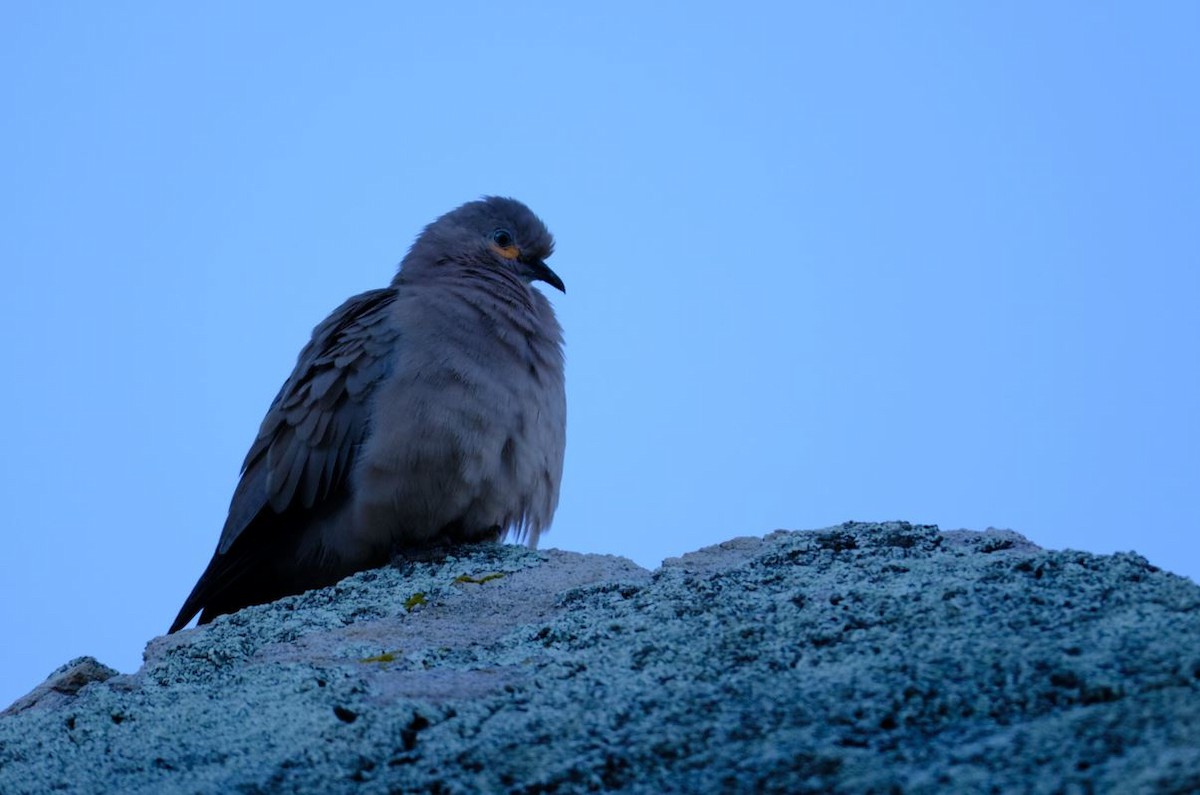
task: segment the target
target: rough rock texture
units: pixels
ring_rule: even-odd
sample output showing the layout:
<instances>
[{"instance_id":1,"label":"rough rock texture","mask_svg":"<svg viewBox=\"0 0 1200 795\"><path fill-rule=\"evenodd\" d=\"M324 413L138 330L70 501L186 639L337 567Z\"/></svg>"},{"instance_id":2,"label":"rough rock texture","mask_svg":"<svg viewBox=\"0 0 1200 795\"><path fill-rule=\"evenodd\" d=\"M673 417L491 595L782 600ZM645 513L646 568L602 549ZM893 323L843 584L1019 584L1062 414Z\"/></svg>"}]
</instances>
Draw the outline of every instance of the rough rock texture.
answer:
<instances>
[{"instance_id":1,"label":"rough rock texture","mask_svg":"<svg viewBox=\"0 0 1200 795\"><path fill-rule=\"evenodd\" d=\"M0 718L0 793L185 793L586 792L1184 792L1200 790L1200 586L1154 568L1138 556L1043 551L1007 531L939 533L935 527L891 523L741 538L669 561L652 574L621 558L483 545L439 561L362 573L334 586L220 619L210 626L151 641L141 671L122 676L88 658L71 662Z\"/></svg>"}]
</instances>

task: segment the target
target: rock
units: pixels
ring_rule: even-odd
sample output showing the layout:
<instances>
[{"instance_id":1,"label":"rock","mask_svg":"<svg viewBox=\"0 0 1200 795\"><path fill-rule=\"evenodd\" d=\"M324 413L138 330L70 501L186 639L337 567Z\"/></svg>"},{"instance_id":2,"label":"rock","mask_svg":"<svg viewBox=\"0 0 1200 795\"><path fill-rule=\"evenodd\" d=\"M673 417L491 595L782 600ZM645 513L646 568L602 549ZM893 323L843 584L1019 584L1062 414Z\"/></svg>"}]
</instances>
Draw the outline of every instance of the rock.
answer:
<instances>
[{"instance_id":1,"label":"rock","mask_svg":"<svg viewBox=\"0 0 1200 795\"><path fill-rule=\"evenodd\" d=\"M19 699L2 712L0 716L18 713L34 707L50 708L61 706L73 699L84 686L93 682L102 682L114 676L120 675L118 671L100 663L89 655L73 659L51 673L47 680L25 696Z\"/></svg>"},{"instance_id":2,"label":"rock","mask_svg":"<svg viewBox=\"0 0 1200 795\"><path fill-rule=\"evenodd\" d=\"M209 626L152 640L140 671L122 676L87 658L71 662L0 717L0 793L133 793L640 792L1185 792L1200 789L1200 587L1131 555L1043 551L1011 531L941 532L930 526L849 523L825 530L740 538L667 561L653 574L622 558L488 545L459 550L443 560L363 572L334 586L221 618Z\"/></svg>"}]
</instances>

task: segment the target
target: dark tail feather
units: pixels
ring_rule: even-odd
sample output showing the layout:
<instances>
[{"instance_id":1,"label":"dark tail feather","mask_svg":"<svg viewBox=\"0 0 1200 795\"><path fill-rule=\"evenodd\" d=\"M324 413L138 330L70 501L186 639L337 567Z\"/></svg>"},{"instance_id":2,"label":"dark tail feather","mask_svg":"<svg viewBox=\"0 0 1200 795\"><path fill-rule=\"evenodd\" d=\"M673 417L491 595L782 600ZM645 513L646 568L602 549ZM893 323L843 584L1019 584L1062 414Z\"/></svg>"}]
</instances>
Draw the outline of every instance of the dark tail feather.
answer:
<instances>
[{"instance_id":1,"label":"dark tail feather","mask_svg":"<svg viewBox=\"0 0 1200 795\"><path fill-rule=\"evenodd\" d=\"M315 587L312 577L298 566L292 545L282 542L276 534L243 534L226 553L216 552L184 603L167 633L172 634L187 625L195 614L201 614L197 624L206 624L218 616L234 612L251 605L262 604ZM255 538L260 535L267 535L270 539L269 544Z\"/></svg>"},{"instance_id":2,"label":"dark tail feather","mask_svg":"<svg viewBox=\"0 0 1200 795\"><path fill-rule=\"evenodd\" d=\"M234 611L253 603L241 595L244 590L240 585L248 576L252 577L253 562L235 547L224 554L216 552L184 603L167 634L173 633L185 627L197 613L203 612L198 624L208 623L217 615ZM225 606L225 609L214 612L216 606Z\"/></svg>"},{"instance_id":3,"label":"dark tail feather","mask_svg":"<svg viewBox=\"0 0 1200 795\"><path fill-rule=\"evenodd\" d=\"M216 553L203 574L195 585L169 629L167 634L172 634L186 626L201 608L208 594L211 575L218 562L219 553Z\"/></svg>"}]
</instances>

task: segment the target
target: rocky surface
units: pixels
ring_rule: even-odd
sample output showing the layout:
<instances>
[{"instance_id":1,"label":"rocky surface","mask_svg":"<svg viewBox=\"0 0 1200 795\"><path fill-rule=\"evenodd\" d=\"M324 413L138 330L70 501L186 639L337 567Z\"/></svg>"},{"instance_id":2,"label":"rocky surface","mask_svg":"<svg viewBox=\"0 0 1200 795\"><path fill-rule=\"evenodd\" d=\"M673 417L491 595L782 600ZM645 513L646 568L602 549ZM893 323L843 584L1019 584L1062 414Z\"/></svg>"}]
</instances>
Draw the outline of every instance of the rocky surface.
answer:
<instances>
[{"instance_id":1,"label":"rocky surface","mask_svg":"<svg viewBox=\"0 0 1200 795\"><path fill-rule=\"evenodd\" d=\"M364 572L330 588L254 608L149 644L143 669L124 676L87 657L70 662L0 716L0 793L77 793L698 792L1187 792L1200 790L1200 587L1129 554L1109 556L1040 550L1013 532L955 532L891 522L740 538L669 561L652 573L622 558L496 546L478 546L432 562Z\"/></svg>"}]
</instances>

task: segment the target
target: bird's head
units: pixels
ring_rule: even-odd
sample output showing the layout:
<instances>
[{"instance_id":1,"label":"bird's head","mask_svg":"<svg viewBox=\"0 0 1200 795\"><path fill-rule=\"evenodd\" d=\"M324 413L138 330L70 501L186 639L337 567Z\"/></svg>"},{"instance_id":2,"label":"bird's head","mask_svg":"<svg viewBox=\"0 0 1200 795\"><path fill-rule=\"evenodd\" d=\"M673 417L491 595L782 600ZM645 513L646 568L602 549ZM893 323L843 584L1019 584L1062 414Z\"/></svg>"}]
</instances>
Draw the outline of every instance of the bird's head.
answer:
<instances>
[{"instance_id":1,"label":"bird's head","mask_svg":"<svg viewBox=\"0 0 1200 795\"><path fill-rule=\"evenodd\" d=\"M401 274L417 274L451 265L497 270L514 274L525 282L542 281L565 293L565 287L560 277L544 262L553 252L554 240L544 223L524 204L514 199L499 197L486 197L480 200L469 202L442 216L425 228L401 264Z\"/></svg>"}]
</instances>

